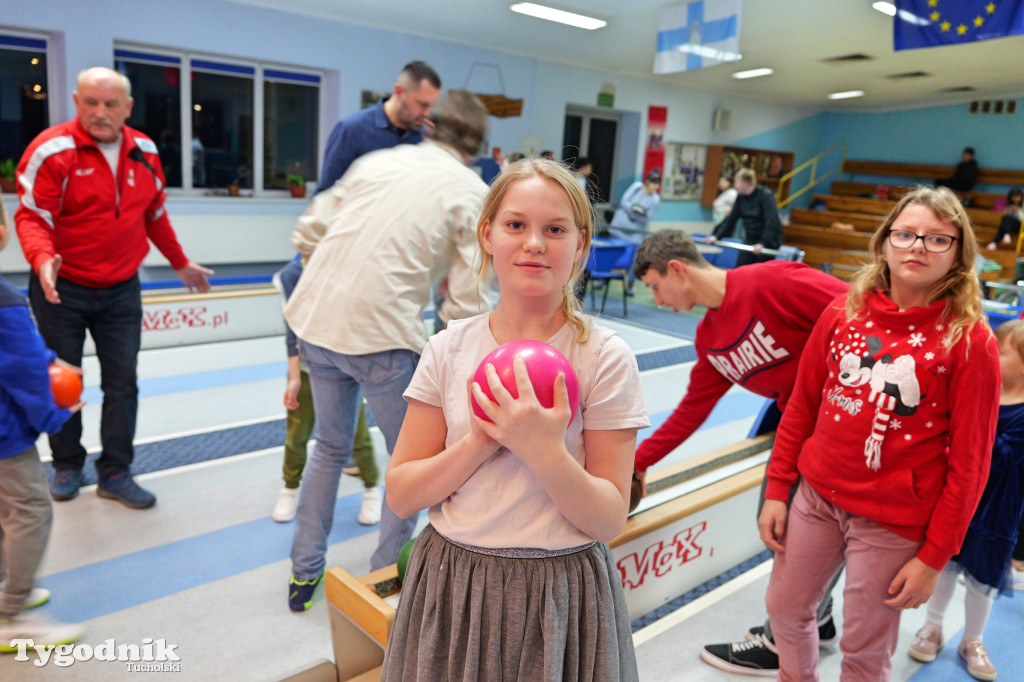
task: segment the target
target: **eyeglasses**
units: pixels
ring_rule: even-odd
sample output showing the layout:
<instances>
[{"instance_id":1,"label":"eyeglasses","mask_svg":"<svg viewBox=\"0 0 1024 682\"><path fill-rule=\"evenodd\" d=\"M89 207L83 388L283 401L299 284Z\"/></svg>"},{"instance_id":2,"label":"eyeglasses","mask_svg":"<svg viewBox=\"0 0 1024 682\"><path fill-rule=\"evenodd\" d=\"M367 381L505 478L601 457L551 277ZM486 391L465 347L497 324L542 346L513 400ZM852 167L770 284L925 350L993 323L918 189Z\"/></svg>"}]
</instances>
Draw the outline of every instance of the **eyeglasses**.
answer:
<instances>
[{"instance_id":1,"label":"eyeglasses","mask_svg":"<svg viewBox=\"0 0 1024 682\"><path fill-rule=\"evenodd\" d=\"M909 249L915 244L917 240L921 240L926 251L934 253L943 253L948 251L959 238L943 234L931 234L919 235L906 230L896 230L890 229L888 235L889 243L894 247L900 249Z\"/></svg>"}]
</instances>

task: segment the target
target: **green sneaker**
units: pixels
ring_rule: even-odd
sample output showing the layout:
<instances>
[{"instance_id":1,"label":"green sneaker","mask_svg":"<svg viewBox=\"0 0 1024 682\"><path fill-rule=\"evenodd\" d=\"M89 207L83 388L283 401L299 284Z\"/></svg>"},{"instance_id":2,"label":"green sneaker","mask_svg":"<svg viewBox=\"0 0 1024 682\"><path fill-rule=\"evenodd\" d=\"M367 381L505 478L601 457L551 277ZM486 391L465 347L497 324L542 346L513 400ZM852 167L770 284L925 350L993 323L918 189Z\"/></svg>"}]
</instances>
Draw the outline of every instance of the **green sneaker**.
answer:
<instances>
[{"instance_id":1,"label":"green sneaker","mask_svg":"<svg viewBox=\"0 0 1024 682\"><path fill-rule=\"evenodd\" d=\"M291 610L297 612L303 612L309 609L312 604L315 591L323 579L323 573L321 575L313 579L306 581L297 580L293 574L289 582L289 594L288 603Z\"/></svg>"}]
</instances>

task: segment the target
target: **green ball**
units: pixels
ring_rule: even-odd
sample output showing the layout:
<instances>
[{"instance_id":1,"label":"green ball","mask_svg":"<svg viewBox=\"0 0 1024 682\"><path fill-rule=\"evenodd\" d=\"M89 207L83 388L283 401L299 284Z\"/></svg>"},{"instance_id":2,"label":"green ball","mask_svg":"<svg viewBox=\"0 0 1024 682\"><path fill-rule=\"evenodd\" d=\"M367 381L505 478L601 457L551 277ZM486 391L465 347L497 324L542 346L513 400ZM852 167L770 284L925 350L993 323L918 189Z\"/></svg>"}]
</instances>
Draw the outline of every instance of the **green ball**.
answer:
<instances>
[{"instance_id":1,"label":"green ball","mask_svg":"<svg viewBox=\"0 0 1024 682\"><path fill-rule=\"evenodd\" d=\"M405 544L398 555L397 564L398 577L400 582L404 582L404 579L408 562L416 539L414 538Z\"/></svg>"}]
</instances>

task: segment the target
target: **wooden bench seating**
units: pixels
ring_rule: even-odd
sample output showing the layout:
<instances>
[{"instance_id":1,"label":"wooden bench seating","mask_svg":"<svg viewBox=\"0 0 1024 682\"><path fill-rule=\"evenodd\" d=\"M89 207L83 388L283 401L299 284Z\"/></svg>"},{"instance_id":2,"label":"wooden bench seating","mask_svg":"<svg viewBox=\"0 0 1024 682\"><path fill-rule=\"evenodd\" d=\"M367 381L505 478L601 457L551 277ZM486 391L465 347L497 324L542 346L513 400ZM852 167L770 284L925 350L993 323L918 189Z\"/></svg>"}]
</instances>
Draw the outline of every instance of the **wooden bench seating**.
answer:
<instances>
[{"instance_id":1,"label":"wooden bench seating","mask_svg":"<svg viewBox=\"0 0 1024 682\"><path fill-rule=\"evenodd\" d=\"M867 251L871 234L866 232L835 230L822 226L799 224L794 223L784 227L785 243L803 248L803 244L835 249L857 251Z\"/></svg>"},{"instance_id":2,"label":"wooden bench seating","mask_svg":"<svg viewBox=\"0 0 1024 682\"><path fill-rule=\"evenodd\" d=\"M955 166L908 163L886 162L846 159L841 172L852 175L860 175L881 176L933 180L952 177ZM978 182L982 183L1013 186L1024 186L1024 170L996 169L981 167L979 171Z\"/></svg>"},{"instance_id":3,"label":"wooden bench seating","mask_svg":"<svg viewBox=\"0 0 1024 682\"><path fill-rule=\"evenodd\" d=\"M881 223L881 219L887 215L895 205L896 201L873 198L814 194L811 202L823 202L829 211L877 216L879 220L875 223L875 228ZM992 235L985 235L986 240L991 238L1000 225L1002 214L992 209L988 209L971 206L965 209L975 228L981 233L980 228L993 228Z\"/></svg>"},{"instance_id":4,"label":"wooden bench seating","mask_svg":"<svg viewBox=\"0 0 1024 682\"><path fill-rule=\"evenodd\" d=\"M843 181L833 181L831 187L831 194L840 196L861 197L874 197L879 183L874 183ZM968 192L960 194L971 199L971 207L983 209L993 209L996 201L1000 199L1005 199L1006 193ZM890 185L890 199L897 200L911 188L906 185Z\"/></svg>"},{"instance_id":5,"label":"wooden bench seating","mask_svg":"<svg viewBox=\"0 0 1024 682\"><path fill-rule=\"evenodd\" d=\"M834 181L831 186L831 194L813 194L812 203L824 206L824 210L794 208L790 213L790 224L784 227L785 241L788 245L803 249L806 253L804 261L815 267L830 262L832 273L846 280L856 272L858 260L866 253L871 235L878 229L885 217L909 188L905 186L890 186L890 199L882 200L875 196L876 184ZM982 278L988 280L1013 279L1016 271L1016 254L1014 248L1003 246L993 251L983 248L994 239L1003 215L991 207L996 199L1005 197L999 193L969 193L975 205L964 207L974 227L981 255L1000 265L1002 271L982 273ZM844 223L853 226L854 230L839 230L831 228L834 223ZM909 164L915 172L923 170L921 166ZM858 173L867 167L854 165Z\"/></svg>"},{"instance_id":6,"label":"wooden bench seating","mask_svg":"<svg viewBox=\"0 0 1024 682\"><path fill-rule=\"evenodd\" d=\"M785 243L804 250L806 254L804 262L811 264L830 261L816 261L813 254L821 254L820 247L835 252L850 251L867 253L872 232L836 230L826 226L810 224L793 223L784 227ZM989 240L979 239L979 252L986 258L999 264L1002 268L1001 273L987 273L986 279L1008 279L1014 276L1016 265L1016 252L1010 247L1001 247L993 252L983 248ZM837 261L836 265L846 265L846 261ZM840 275L834 267L834 274Z\"/></svg>"},{"instance_id":7,"label":"wooden bench seating","mask_svg":"<svg viewBox=\"0 0 1024 682\"><path fill-rule=\"evenodd\" d=\"M880 216L861 213L842 212L829 210L805 209L795 208L791 211L790 217L791 223L806 225L814 225L824 227L830 227L837 222L853 225L858 232L874 233L878 228L882 221Z\"/></svg>"},{"instance_id":8,"label":"wooden bench seating","mask_svg":"<svg viewBox=\"0 0 1024 682\"><path fill-rule=\"evenodd\" d=\"M805 244L798 245L805 253L804 262L815 269L822 269L823 265L828 264L833 275L847 281L865 264L871 261L871 254L867 251L856 251Z\"/></svg>"}]
</instances>

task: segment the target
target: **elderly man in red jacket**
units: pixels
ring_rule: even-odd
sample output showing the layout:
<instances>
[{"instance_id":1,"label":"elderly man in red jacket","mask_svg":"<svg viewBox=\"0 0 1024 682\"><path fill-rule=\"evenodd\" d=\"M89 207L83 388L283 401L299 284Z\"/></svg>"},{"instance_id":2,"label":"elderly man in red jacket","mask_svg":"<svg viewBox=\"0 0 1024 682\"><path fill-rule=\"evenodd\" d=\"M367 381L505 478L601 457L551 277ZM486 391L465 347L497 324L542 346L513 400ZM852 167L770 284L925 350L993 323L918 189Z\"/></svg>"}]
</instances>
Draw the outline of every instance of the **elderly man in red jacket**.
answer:
<instances>
[{"instance_id":1,"label":"elderly man in red jacket","mask_svg":"<svg viewBox=\"0 0 1024 682\"><path fill-rule=\"evenodd\" d=\"M128 78L108 68L96 67L80 72L74 97L77 118L43 131L26 150L17 169L20 204L14 221L26 260L32 268L29 290L30 304L47 345L68 363L80 367L86 329L93 338L101 370L101 386L104 394L101 431L103 453L97 462L98 495L140 510L155 505L155 496L135 484L130 470L138 402L136 366L140 345L142 310L138 270L152 240L191 291L208 291L210 271L190 261L181 250L165 209L164 178L156 145L145 135L124 125L133 105ZM56 473L50 493L55 501L69 500L78 495L86 453L80 441L82 428L80 413L49 439Z\"/></svg>"}]
</instances>

